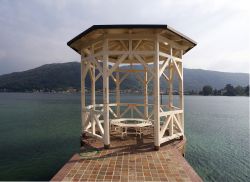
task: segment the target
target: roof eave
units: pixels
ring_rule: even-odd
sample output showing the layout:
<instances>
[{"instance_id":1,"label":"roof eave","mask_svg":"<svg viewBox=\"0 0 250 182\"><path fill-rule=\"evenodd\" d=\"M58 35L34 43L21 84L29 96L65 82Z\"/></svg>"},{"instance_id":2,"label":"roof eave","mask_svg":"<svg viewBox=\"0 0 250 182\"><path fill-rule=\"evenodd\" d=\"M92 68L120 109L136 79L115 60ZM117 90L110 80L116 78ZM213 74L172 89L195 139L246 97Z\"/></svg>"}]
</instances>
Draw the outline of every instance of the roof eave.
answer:
<instances>
[{"instance_id":1,"label":"roof eave","mask_svg":"<svg viewBox=\"0 0 250 182\"><path fill-rule=\"evenodd\" d=\"M77 52L78 54L79 52L75 48L71 47L71 43L72 44L79 39L80 39L84 36L93 31L99 29L120 29L125 28L129 29L136 28L141 28L154 29L158 28L167 29L172 32L178 35L182 38L186 40L195 46L188 48L185 52L185 53L189 51L191 49L197 45L197 42L188 37L171 27L165 24L117 24L115 25L94 25L84 31L72 39L68 42L67 41L67 45Z\"/></svg>"}]
</instances>

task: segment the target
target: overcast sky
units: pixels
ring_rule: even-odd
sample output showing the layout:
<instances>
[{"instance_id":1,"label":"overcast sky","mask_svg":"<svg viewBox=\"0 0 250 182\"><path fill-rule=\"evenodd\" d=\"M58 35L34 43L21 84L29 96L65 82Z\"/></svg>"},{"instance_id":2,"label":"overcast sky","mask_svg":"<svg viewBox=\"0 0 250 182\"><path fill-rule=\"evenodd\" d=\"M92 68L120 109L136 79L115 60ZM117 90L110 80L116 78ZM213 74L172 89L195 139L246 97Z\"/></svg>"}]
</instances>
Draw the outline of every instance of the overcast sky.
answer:
<instances>
[{"instance_id":1,"label":"overcast sky","mask_svg":"<svg viewBox=\"0 0 250 182\"><path fill-rule=\"evenodd\" d=\"M0 74L26 70L32 68L49 63L76 61L80 61L80 56L65 44L71 39L89 27L95 24L166 24L172 27L196 41L198 45L184 56L184 67L191 68L196 68L229 72L249 72L250 50L249 41L250 43L250 26L249 11L250 5L248 0L144 0L126 0L122 1L116 0L0 0Z\"/></svg>"}]
</instances>

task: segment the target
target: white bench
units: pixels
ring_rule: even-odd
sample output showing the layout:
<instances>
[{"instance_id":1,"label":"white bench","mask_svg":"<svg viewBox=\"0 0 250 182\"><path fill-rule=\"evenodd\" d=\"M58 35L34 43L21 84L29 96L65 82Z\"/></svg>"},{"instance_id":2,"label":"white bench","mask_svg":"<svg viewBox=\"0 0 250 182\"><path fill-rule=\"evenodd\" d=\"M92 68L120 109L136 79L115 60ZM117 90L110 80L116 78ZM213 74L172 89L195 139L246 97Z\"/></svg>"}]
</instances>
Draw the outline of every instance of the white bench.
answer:
<instances>
[{"instance_id":1,"label":"white bench","mask_svg":"<svg viewBox=\"0 0 250 182\"><path fill-rule=\"evenodd\" d=\"M143 134L143 128L147 127L152 126L152 122L149 120L138 118L121 118L119 119L115 119L111 120L111 125L113 125L114 126L116 131L118 130L118 131L121 135L122 139L124 135L132 134L139 135L141 139L141 134ZM130 130L127 129L132 129L132 131Z\"/></svg>"}]
</instances>

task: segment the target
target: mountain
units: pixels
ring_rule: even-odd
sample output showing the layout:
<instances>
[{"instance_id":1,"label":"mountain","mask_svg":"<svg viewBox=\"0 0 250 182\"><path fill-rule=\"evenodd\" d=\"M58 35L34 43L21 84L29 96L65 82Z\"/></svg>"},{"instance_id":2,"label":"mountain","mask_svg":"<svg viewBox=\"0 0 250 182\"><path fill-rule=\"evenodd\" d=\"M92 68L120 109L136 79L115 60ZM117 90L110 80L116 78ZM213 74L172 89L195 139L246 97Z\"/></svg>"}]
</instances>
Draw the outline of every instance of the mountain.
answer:
<instances>
[{"instance_id":1,"label":"mountain","mask_svg":"<svg viewBox=\"0 0 250 182\"><path fill-rule=\"evenodd\" d=\"M62 90L66 90L69 88L75 88L79 90L81 86L80 75L80 62L69 62L67 63L60 63L48 64L29 70L21 72L17 72L6 74L0 76L0 91L5 91L5 90L13 92L18 92L38 90L42 90L46 91L55 90L59 91ZM128 88L137 89L138 83L133 79L128 79L123 82L123 88ZM96 89L102 89L102 78L99 78L96 84ZM89 78L89 74L86 79L86 87L89 88L91 87L90 76ZM114 82L110 81L110 88L114 88L115 85ZM130 87L131 83L134 86Z\"/></svg>"},{"instance_id":2,"label":"mountain","mask_svg":"<svg viewBox=\"0 0 250 182\"><path fill-rule=\"evenodd\" d=\"M0 90L5 88L9 91L31 91L34 89L38 90L47 89L51 89L60 88L65 89L69 87L80 88L80 64L76 62L69 62L71 63L53 64L48 64L29 70L21 72L15 72L10 74L0 75Z\"/></svg>"},{"instance_id":3,"label":"mountain","mask_svg":"<svg viewBox=\"0 0 250 182\"><path fill-rule=\"evenodd\" d=\"M3 90L19 92L25 91L40 90L65 90L69 88L73 88L80 89L80 62L69 62L67 63L62 63L48 64L29 70L21 72L16 72L0 76L0 91ZM230 83L234 86L240 85L245 86L249 84L249 74L245 73L232 73L212 71L197 69L190 69L184 68L184 86L186 91L195 90L200 90L205 85L210 85L214 88L219 89L223 88L226 84ZM140 89L141 87L140 83L132 76L129 76L121 85L121 89ZM96 89L101 89L102 85L102 79L99 79L96 84ZM91 84L89 76L86 80L86 87L90 88ZM110 87L112 90L115 86L114 81L110 81ZM174 87L177 87L177 80L175 80ZM166 89L166 84L162 84L164 89ZM165 79L160 82L164 83ZM152 88L152 82L150 86Z\"/></svg>"},{"instance_id":4,"label":"mountain","mask_svg":"<svg viewBox=\"0 0 250 182\"><path fill-rule=\"evenodd\" d=\"M204 85L210 85L214 88L218 89L222 89L227 84L231 84L234 86L245 86L249 85L249 74L245 73L237 73L223 72L206 70L198 69L190 69L184 68L184 80L185 90L201 90Z\"/></svg>"}]
</instances>

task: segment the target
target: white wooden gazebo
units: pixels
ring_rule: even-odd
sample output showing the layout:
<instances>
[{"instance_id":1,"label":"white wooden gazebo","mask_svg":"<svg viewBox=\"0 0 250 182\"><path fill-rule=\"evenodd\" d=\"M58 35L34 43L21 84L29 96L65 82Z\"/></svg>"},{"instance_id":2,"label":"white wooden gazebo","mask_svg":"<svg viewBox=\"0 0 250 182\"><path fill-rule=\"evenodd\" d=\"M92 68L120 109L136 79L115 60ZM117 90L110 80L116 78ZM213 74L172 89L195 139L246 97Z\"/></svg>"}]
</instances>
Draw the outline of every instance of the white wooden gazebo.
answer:
<instances>
[{"instance_id":1,"label":"white wooden gazebo","mask_svg":"<svg viewBox=\"0 0 250 182\"><path fill-rule=\"evenodd\" d=\"M82 115L82 136L88 135L103 141L105 149L110 147L110 132L112 122L116 122L129 120L148 121L152 123L155 150L159 150L161 144L174 139L184 137L184 124L183 71L183 63L182 56L196 45L196 42L166 25L94 25L77 36L67 43L69 46L81 55L81 93ZM142 83L144 96L143 103L121 103L120 85L127 78L130 73ZM103 103L96 104L95 82L102 78L103 88ZM86 101L85 80L88 73L91 79L91 104L86 106ZM164 83L168 89L168 96L167 103L160 103L160 99L161 83ZM109 93L109 85L112 80L115 84L115 102L110 104ZM148 103L148 85L152 81L153 89L153 103ZM174 89L174 79L178 79L178 96L177 102L174 101L173 93Z\"/></svg>"}]
</instances>

